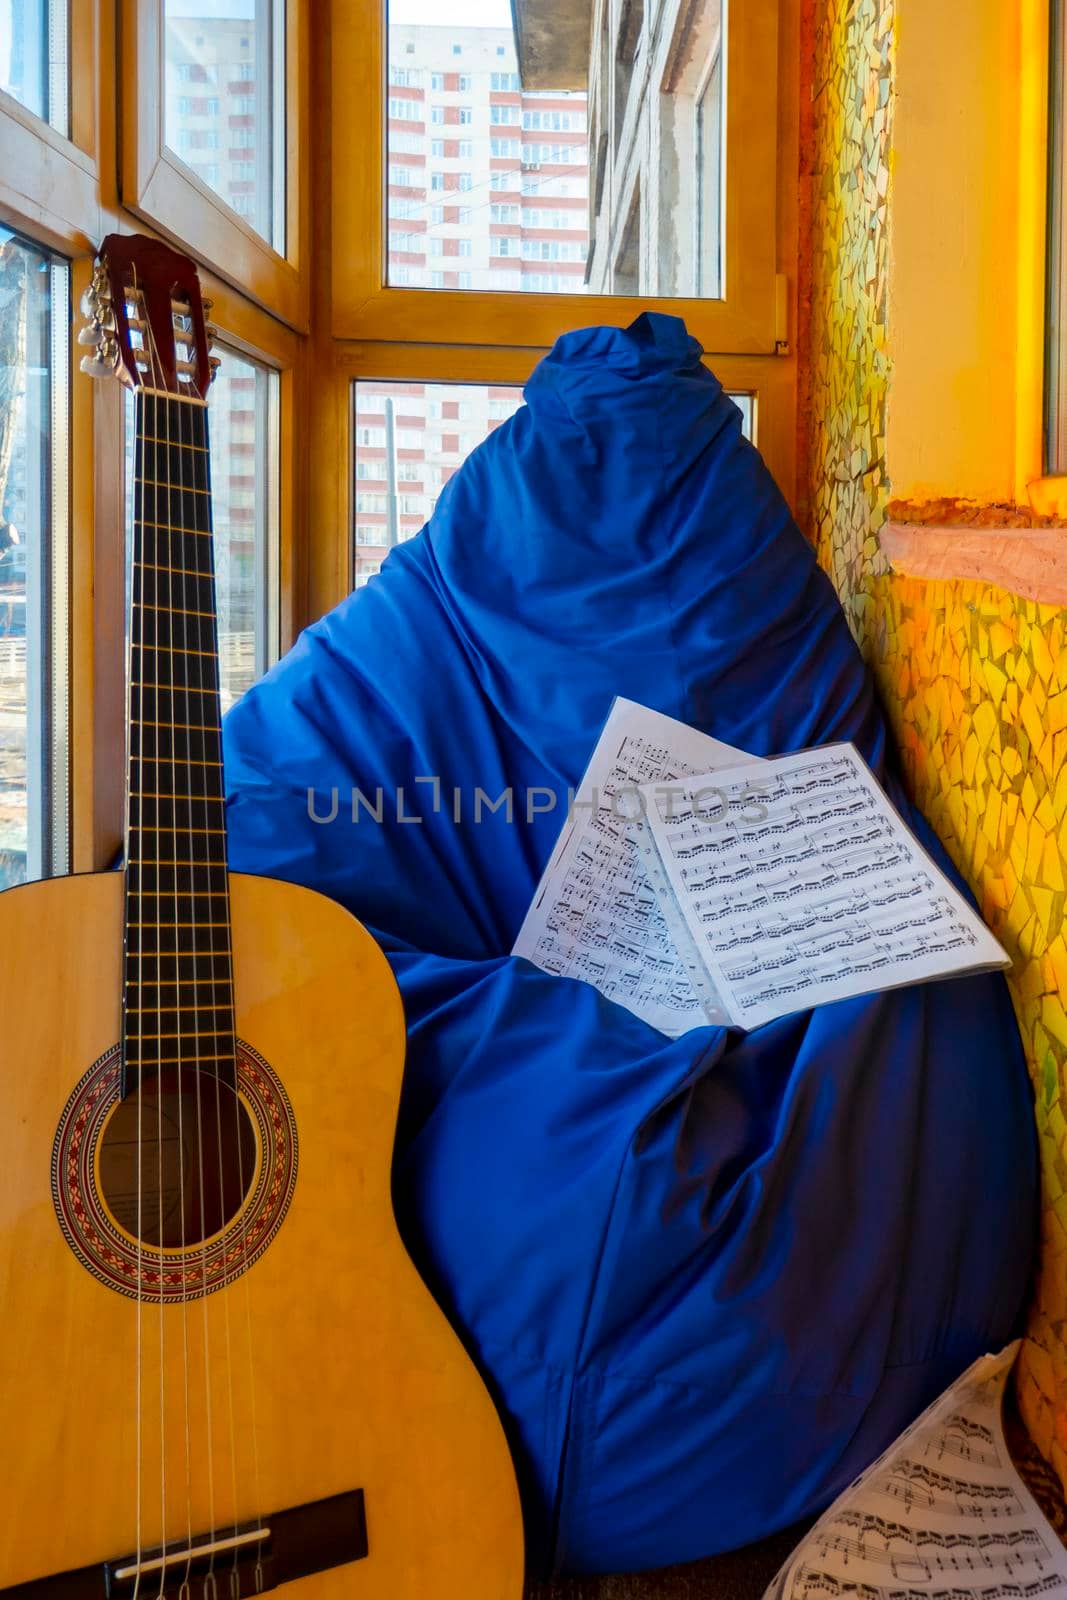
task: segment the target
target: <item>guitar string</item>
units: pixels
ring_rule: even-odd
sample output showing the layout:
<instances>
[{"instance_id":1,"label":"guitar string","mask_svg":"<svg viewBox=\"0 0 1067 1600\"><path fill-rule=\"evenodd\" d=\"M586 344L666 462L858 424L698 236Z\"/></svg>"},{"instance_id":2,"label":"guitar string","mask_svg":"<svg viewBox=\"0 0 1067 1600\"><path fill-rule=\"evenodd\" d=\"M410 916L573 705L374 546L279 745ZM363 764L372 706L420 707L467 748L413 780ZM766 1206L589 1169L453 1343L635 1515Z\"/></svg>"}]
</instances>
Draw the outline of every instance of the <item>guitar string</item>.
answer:
<instances>
[{"instance_id":1,"label":"guitar string","mask_svg":"<svg viewBox=\"0 0 1067 1600\"><path fill-rule=\"evenodd\" d=\"M237 1461L237 1429L234 1406L234 1350L230 1325L229 1266L229 1254L226 1243L222 1242L221 1257L222 1324L226 1340L227 1405L229 1409L230 1435L230 1491L234 1508L234 1537L238 1530ZM216 1061L214 1065L214 1129L218 1146L219 1212L222 1234L226 1231L226 1217L224 1173L224 1159L222 1155L222 1092L219 1077L222 1062ZM228 947L220 952L216 947L216 918L208 916L208 952L213 980L219 955L224 958L230 1019L234 1019L234 997L232 951ZM213 647L214 670L213 729L221 720L221 704L219 694L218 628L210 643ZM218 614L218 600L214 554L214 533L204 541L207 558L205 565L211 594L215 595L214 608ZM206 492L206 500L211 508L211 459L206 448L203 454L203 488ZM213 1569L216 1564L216 1552L212 1553L208 1567L208 1578L205 1582L205 1596L209 1591L212 1600L219 1594ZM211 828L211 802L206 781L202 789L203 804L203 826ZM204 446L211 442L208 430L208 413L206 399L202 411ZM222 835L222 882L227 883L226 835ZM237 1100L237 1035L234 1030L234 1093ZM203 651L203 618L197 617L197 646ZM230 1583L233 1587L237 1570L237 1552L235 1552L234 1569L230 1575ZM219 783L218 804L222 804L222 789ZM229 894L227 894L227 917L229 917ZM217 835L205 834L205 838L213 838ZM217 753L221 758L221 741ZM240 1139L240 1125L238 1125L238 1139ZM202 653L200 661L207 659ZM206 775L211 768L205 768Z\"/></svg>"},{"instance_id":2,"label":"guitar string","mask_svg":"<svg viewBox=\"0 0 1067 1600\"><path fill-rule=\"evenodd\" d=\"M181 1020L181 963L178 925L180 918L178 852L179 847L177 805L172 801L175 944L175 1006L177 1055L179 1146L179 1174L181 1257L180 1265L184 1363L185 1450L187 1518L187 1552L184 1581L179 1592L180 1600L188 1600L193 1557L192 1548L191 1420L188 1326L188 1273L186 1223L184 1108L187 1078L183 1078L182 1059L184 1042ZM188 785L191 791L192 775L191 758L189 655L183 654L185 746ZM173 606L172 584L176 565L174 533L170 533L168 557L168 636L172 645L177 619ZM178 463L178 522L183 528L186 524L187 504L184 451L179 438ZM172 767L177 768L177 742L179 721L175 704L174 666L172 661L171 678L170 730ZM174 453L170 448L170 417L176 401L167 399L168 423L167 479L169 504L174 508ZM189 876L195 895L195 876L191 794L187 815ZM186 565L184 558L181 569L181 601L188 608ZM193 1077L199 1074L199 1033L194 1034ZM183 616L182 631L183 643L188 644L187 626ZM161 730L156 728L157 741Z\"/></svg>"},{"instance_id":3,"label":"guitar string","mask_svg":"<svg viewBox=\"0 0 1067 1600\"><path fill-rule=\"evenodd\" d=\"M258 1431L258 1416L254 1342L249 1281L248 1214L245 1205L245 1178L240 1119L239 1072L235 1070L235 1092L237 1096L235 1134L238 1182L242 1214L240 1218L241 1276L245 1315L253 1470L253 1510L256 1527L263 1527ZM221 656L219 650L219 612L217 602L213 612L213 652L218 678L220 714L221 710ZM224 935L230 957L228 967L232 974L232 929L227 879L227 926ZM256 1550L255 1576L257 1593L263 1590L262 1544ZM234 1600L239 1600L238 1552L235 1546L231 1584ZM234 1037L235 1069L239 1061L236 1040L236 1009L234 1004ZM224 771L220 771L221 791L224 797ZM257 398L253 397L253 411L258 416ZM206 456L207 470L210 476L210 456ZM222 756L220 715L220 761ZM235 1505L235 1537L237 1528Z\"/></svg>"},{"instance_id":4,"label":"guitar string","mask_svg":"<svg viewBox=\"0 0 1067 1600\"><path fill-rule=\"evenodd\" d=\"M207 1433L207 1465L209 1513L209 1543L214 1544L216 1539L214 1454L214 1416L210 1351L210 1323L208 1299L208 1240L210 1231L207 1225L206 1195L204 1173L203 1108L201 1090L202 1063L200 1059L199 1027L194 1034L194 1073L195 1087L201 1247L201 1294L205 1383L205 1417ZM185 478L186 456L194 454L184 437L185 403L170 401L170 409L179 404L178 421L182 523L184 528L186 503L193 495L187 495ZM190 763L187 768L188 812L188 859L190 864L192 892L195 896L196 850L195 846L192 768ZM192 915L193 931L191 962L194 1017L198 1025L200 1018L201 978L195 914ZM190 570L200 577L199 546L190 548L183 538L182 590L184 599L188 602L188 574ZM189 656L187 652L184 657L185 718L187 729L190 722L190 695ZM192 1560L191 1549L185 1578L188 1586ZM214 1556L209 1562L209 1577L213 1585ZM188 643L188 622L183 624L183 635ZM196 487L196 473L190 468L194 491ZM211 988L214 999L214 974L212 970ZM169 565L174 566L173 547ZM205 843L205 853L209 855L210 845ZM205 826L209 825L211 818L205 817ZM196 609L186 603L185 610ZM205 1595L209 1588L205 1579ZM207 841L210 837L206 832L203 836ZM188 1294L183 1286L183 1298ZM210 882L210 865L207 876Z\"/></svg>"},{"instance_id":5,"label":"guitar string","mask_svg":"<svg viewBox=\"0 0 1067 1600\"><path fill-rule=\"evenodd\" d=\"M205 1185L205 1158L203 1152L202 1062L200 1058L200 1037L195 1048L195 1085L197 1089L197 1171L200 1182L200 1304L203 1326L203 1381L205 1385L205 1422L208 1445L206 1452L206 1468L208 1472L208 1543L216 1543L216 1521L214 1517L214 1410L211 1383L211 1325L208 1284L208 1210ZM189 963L195 978L191 985L195 1006L200 1002L200 955L196 946L194 929L194 953ZM194 805L189 801L189 859L194 862ZM186 451L182 445L181 490L186 482L186 452L194 457L195 451ZM214 1555L211 1555L205 1586L205 1598L208 1593L208 1578L214 1584ZM201 579L203 575L198 557L191 570ZM205 853L210 853L212 834L203 834L205 841ZM210 982L212 999L216 993L213 962ZM205 805L205 827L211 827L211 819ZM186 694L186 722L189 722L189 694ZM189 767L189 783L192 790L192 766ZM205 702L207 696L198 696L198 701ZM186 671L186 684L190 680Z\"/></svg>"},{"instance_id":6,"label":"guitar string","mask_svg":"<svg viewBox=\"0 0 1067 1600\"><path fill-rule=\"evenodd\" d=\"M232 1337L229 1298L229 1248L224 1241L221 1253L222 1285L227 1371L227 1390L230 1430L231 1485L234 1538L239 1532L239 1511L237 1467L237 1434L235 1420ZM240 1137L236 1025L232 979L232 944L226 937L222 953L216 949L216 917L207 918L209 929L209 961L214 975L218 956L222 954L229 986L228 995L233 1031L226 1036L233 1039L234 1113L238 1146ZM225 1194L220 1063L216 1061L213 1076L215 1085L217 1154L221 1226L226 1229L224 1198ZM211 641L215 674L214 723L221 727L221 679L216 620ZM217 619L217 574L212 517L208 516L210 535L206 541L209 584L215 598L214 611ZM210 456L205 451L203 483L209 508L212 504ZM203 792L205 828L211 825L211 808L206 781ZM233 1600L237 1600L237 1547L230 1578ZM223 833L223 880L228 890L228 857ZM203 650L203 618L197 616L197 645ZM205 398L203 416L205 444L209 443L207 403ZM215 1554L210 1559L210 1573L214 1590ZM218 784L219 804L224 806L223 790ZM229 919L229 902L227 893L227 924ZM221 735L217 754L221 757ZM243 1204L243 1192L237 1202Z\"/></svg>"},{"instance_id":7,"label":"guitar string","mask_svg":"<svg viewBox=\"0 0 1067 1600\"><path fill-rule=\"evenodd\" d=\"M136 1506L136 1572L132 1600L139 1600L141 1578L143 1495L143 1308L144 1292L143 1269L143 1099L138 1092L136 1157L137 1237L135 1406ZM126 650L128 684L133 682L134 587L137 571L136 552L144 537L144 472L145 396L135 396L134 553ZM131 828L135 766L132 749L132 717L128 731L126 819L126 872L130 871ZM137 997L143 992L144 953L143 942L143 874L139 873L136 894L137 934ZM142 638L139 650L137 703L140 725L144 722L146 665ZM137 1007L138 1067L143 1055L143 1007ZM124 1052L128 1041L129 966L127 960L125 992L127 1015L124 1019ZM143 797L139 802L141 858L144 858ZM143 780L143 757L139 751L136 764L137 776ZM128 1052L122 1066L128 1069ZM130 708L132 714L133 694L130 690ZM155 703L158 721L158 688ZM125 935L129 942L129 926Z\"/></svg>"},{"instance_id":8,"label":"guitar string","mask_svg":"<svg viewBox=\"0 0 1067 1600\"><path fill-rule=\"evenodd\" d=\"M167 1529L166 1424L164 1283L162 1242L163 1236L162 1099L160 1078L161 1060L156 1073L156 1123L158 1252L160 1459L161 1596L163 1575L166 1571ZM162 378L146 300L142 292L140 299L144 345L151 367L154 385L158 387ZM143 740L139 739L139 762L141 782L141 807L139 899L143 907L143 864L146 859L145 792L143 786L146 768ZM152 833L157 843L152 855L159 858L159 761L157 744L153 760L155 823ZM155 989L158 996L162 978L161 928L156 927ZM142 1047L139 1051L137 1091L140 1103L143 1099L145 1081L142 1019L139 1025L142 1035ZM152 491L153 507L153 529L159 534L159 487L154 474ZM146 621L142 580L140 628L142 659L147 651ZM153 681L160 683L158 632L152 653L154 662ZM158 437L158 411L153 400L152 424L154 437ZM156 1055L161 1058L161 1039L156 1038ZM154 691L158 718L160 689ZM142 477L146 457L141 449ZM144 503L144 490L142 486L142 507Z\"/></svg>"}]
</instances>

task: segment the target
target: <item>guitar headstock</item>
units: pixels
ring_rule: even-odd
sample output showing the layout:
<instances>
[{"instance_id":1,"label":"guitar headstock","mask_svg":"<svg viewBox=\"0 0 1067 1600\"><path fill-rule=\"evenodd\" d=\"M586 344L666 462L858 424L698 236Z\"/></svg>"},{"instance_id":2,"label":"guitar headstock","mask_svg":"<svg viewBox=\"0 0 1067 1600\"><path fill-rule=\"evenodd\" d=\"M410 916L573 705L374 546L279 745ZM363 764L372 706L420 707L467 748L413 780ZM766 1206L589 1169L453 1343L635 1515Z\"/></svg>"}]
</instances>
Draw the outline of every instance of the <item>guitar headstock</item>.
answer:
<instances>
[{"instance_id":1,"label":"guitar headstock","mask_svg":"<svg viewBox=\"0 0 1067 1600\"><path fill-rule=\"evenodd\" d=\"M196 267L190 260L163 243L148 236L111 234L104 240L97 257L92 282L82 297L81 308L87 320L78 337L79 343L93 348L81 361L82 370L99 377L115 375L132 390L150 390L188 399L204 400L219 360L210 353L214 331L204 320L211 303L202 299Z\"/></svg>"}]
</instances>

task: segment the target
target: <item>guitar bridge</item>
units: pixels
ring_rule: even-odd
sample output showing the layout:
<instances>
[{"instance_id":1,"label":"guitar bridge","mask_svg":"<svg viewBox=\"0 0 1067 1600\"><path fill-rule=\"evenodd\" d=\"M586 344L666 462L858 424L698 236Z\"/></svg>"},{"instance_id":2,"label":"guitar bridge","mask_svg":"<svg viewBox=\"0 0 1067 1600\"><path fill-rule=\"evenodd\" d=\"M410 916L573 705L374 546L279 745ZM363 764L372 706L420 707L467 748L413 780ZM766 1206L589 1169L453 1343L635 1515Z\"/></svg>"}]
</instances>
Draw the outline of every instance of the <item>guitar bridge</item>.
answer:
<instances>
[{"instance_id":1,"label":"guitar bridge","mask_svg":"<svg viewBox=\"0 0 1067 1600\"><path fill-rule=\"evenodd\" d=\"M88 1567L49 1576L0 1590L0 1600L134 1600L134 1596L154 1600L247 1600L299 1578L368 1557L368 1547L363 1490L355 1490L274 1514L257 1522L154 1550L144 1550Z\"/></svg>"}]
</instances>

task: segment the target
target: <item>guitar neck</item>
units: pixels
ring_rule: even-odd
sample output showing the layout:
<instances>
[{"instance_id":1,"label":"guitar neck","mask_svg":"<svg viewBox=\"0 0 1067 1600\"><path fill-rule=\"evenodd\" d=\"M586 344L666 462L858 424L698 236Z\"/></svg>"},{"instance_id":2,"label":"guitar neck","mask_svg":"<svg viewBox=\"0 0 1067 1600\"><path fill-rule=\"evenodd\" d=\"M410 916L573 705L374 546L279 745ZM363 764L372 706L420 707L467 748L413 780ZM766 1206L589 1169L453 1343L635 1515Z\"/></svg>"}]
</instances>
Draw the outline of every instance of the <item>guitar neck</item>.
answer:
<instances>
[{"instance_id":1,"label":"guitar neck","mask_svg":"<svg viewBox=\"0 0 1067 1600\"><path fill-rule=\"evenodd\" d=\"M129 653L124 1024L124 1094L135 1088L141 1073L175 1064L200 1065L232 1083L234 1072L232 968L221 745L216 600L206 405L198 400L140 390L136 397L136 443Z\"/></svg>"}]
</instances>

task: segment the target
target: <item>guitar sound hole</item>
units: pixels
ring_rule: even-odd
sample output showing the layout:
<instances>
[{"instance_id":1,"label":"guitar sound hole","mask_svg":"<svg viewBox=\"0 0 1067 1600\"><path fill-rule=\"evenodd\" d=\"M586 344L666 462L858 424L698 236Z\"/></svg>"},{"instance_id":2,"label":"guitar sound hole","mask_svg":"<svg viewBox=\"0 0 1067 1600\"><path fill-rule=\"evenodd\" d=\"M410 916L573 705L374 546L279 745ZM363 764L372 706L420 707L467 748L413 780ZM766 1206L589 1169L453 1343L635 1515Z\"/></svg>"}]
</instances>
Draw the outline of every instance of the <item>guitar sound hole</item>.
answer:
<instances>
[{"instance_id":1,"label":"guitar sound hole","mask_svg":"<svg viewBox=\"0 0 1067 1600\"><path fill-rule=\"evenodd\" d=\"M255 1170L257 1149L252 1121L238 1096L211 1074L183 1067L180 1077L174 1067L148 1078L115 1108L101 1134L98 1161L99 1186L108 1209L118 1225L149 1248L193 1247L223 1230L238 1213L250 1188Z\"/></svg>"}]
</instances>

